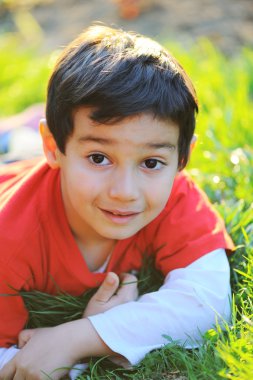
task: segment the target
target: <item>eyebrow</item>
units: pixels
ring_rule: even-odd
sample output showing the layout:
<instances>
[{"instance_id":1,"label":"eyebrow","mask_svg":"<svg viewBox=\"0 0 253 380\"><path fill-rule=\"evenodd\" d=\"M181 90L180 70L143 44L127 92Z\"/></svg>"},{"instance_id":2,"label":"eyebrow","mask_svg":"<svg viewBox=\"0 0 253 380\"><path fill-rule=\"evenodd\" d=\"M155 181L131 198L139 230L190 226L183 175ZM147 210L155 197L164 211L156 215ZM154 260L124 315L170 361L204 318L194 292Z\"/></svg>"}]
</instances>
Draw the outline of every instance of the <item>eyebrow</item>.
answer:
<instances>
[{"instance_id":1,"label":"eyebrow","mask_svg":"<svg viewBox=\"0 0 253 380\"><path fill-rule=\"evenodd\" d=\"M88 136L83 136L77 139L79 143L94 142L98 143L102 145L116 145L116 141L113 139L107 138L97 137L90 135L86 135ZM148 148L155 149L162 149L166 148L169 149L176 148L176 145L166 141L167 142L160 142L154 143L156 142L148 143L144 143L143 146Z\"/></svg>"}]
</instances>

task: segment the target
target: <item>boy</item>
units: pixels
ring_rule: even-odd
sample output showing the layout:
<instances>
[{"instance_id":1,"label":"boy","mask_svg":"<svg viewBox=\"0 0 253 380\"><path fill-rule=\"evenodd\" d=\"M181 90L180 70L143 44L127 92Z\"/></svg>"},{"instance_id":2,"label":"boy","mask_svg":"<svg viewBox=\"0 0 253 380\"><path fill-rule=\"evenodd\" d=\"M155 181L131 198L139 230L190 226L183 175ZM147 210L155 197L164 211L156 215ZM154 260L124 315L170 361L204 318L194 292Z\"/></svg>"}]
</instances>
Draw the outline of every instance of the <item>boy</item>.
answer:
<instances>
[{"instance_id":1,"label":"boy","mask_svg":"<svg viewBox=\"0 0 253 380\"><path fill-rule=\"evenodd\" d=\"M40 129L46 159L35 164L28 161L2 168L0 238L0 293L14 296L0 298L0 340L2 366L0 379L40 379L47 374L58 380L66 372L65 368L91 356L109 355L127 359L132 364L136 364L149 352L166 344L165 334L189 348L201 339L201 334L214 325L217 315L227 321L230 315L229 298L229 268L225 250L233 250L233 244L226 232L222 221L212 208L206 197L182 170L187 163L195 126L195 114L199 108L192 83L178 62L160 45L144 37L101 26L95 26L88 29L64 50L56 65L48 85L46 120L41 122ZM21 298L13 295L20 290L38 290L53 294L61 291L76 295L82 294L86 289L101 286L84 311L84 319L34 331L23 331L28 315ZM119 287L119 281L132 282L131 271L140 269L144 252L146 256L154 253L156 267L162 271L165 277L164 285L156 292L148 293L137 299L136 284Z\"/></svg>"}]
</instances>

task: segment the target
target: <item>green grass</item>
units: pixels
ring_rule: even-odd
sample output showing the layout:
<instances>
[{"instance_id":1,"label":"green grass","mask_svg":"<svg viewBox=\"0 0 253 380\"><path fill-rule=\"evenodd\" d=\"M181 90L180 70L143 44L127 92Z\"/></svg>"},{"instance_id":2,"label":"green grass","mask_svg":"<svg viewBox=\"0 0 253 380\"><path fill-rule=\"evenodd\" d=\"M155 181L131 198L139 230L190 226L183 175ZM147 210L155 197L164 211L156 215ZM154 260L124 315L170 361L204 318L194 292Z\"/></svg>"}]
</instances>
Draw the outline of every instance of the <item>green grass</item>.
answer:
<instances>
[{"instance_id":1,"label":"green grass","mask_svg":"<svg viewBox=\"0 0 253 380\"><path fill-rule=\"evenodd\" d=\"M48 56L36 55L34 48L26 49L24 51L24 46L20 40L10 36L8 39L0 39L0 118L17 113L23 110L31 104L45 101L46 88L51 62L55 55Z\"/></svg>"},{"instance_id":2,"label":"green grass","mask_svg":"<svg viewBox=\"0 0 253 380\"><path fill-rule=\"evenodd\" d=\"M232 322L224 332L219 328L206 332L204 345L197 350L189 351L179 347L168 339L168 345L162 349L150 354L135 369L126 371L110 363L104 358L98 361L91 361L89 370L81 379L175 379L180 375L191 380L231 379L250 380L253 372L253 217L252 195L253 191L253 115L252 111L253 85L253 51L249 49L242 49L241 54L232 58L227 58L220 53L207 41L203 40L187 51L171 43L170 47L192 78L198 92L200 103L200 110L197 127L198 142L190 160L189 171L202 188L206 191L224 218L228 229L238 249L231 259L231 281L234 295ZM33 51L16 49L15 42L6 44L2 41L0 60L0 117L21 111L31 103L45 101L45 88L52 56L39 56Z\"/></svg>"}]
</instances>

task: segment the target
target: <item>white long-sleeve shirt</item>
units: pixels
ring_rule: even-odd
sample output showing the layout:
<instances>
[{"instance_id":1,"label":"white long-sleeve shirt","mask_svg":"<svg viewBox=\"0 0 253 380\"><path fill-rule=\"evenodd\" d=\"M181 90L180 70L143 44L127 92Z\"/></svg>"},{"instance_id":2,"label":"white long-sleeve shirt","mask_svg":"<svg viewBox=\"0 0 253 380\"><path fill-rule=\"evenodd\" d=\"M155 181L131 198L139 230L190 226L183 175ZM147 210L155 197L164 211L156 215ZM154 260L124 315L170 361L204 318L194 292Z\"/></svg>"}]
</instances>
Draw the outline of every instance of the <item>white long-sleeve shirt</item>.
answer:
<instances>
[{"instance_id":1,"label":"white long-sleeve shirt","mask_svg":"<svg viewBox=\"0 0 253 380\"><path fill-rule=\"evenodd\" d=\"M227 257L224 249L218 249L203 256L186 267L171 271L166 277L163 286L157 291L143 295L138 300L117 306L103 313L88 318L104 342L114 351L126 358L133 366L143 359L146 354L155 349L163 347L168 341L167 336L188 348L197 346L201 341L201 335L214 326L217 320L224 321L230 321L230 301L231 297L230 280L230 271ZM0 369L17 354L18 350L15 346L8 348L0 348Z\"/></svg>"}]
</instances>

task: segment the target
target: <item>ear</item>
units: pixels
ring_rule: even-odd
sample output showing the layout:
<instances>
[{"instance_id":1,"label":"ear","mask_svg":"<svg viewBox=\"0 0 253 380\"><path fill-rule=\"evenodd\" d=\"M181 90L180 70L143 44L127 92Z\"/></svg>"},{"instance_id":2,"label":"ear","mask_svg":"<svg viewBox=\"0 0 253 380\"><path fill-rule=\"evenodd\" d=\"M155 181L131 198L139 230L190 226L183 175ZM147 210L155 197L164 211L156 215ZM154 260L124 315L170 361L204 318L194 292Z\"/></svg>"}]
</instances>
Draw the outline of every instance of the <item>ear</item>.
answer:
<instances>
[{"instance_id":1,"label":"ear","mask_svg":"<svg viewBox=\"0 0 253 380\"><path fill-rule=\"evenodd\" d=\"M43 148L46 159L49 165L52 169L55 169L59 167L59 165L56 152L57 152L58 148L54 138L47 125L46 119L42 119L40 120L39 129L43 144Z\"/></svg>"},{"instance_id":2,"label":"ear","mask_svg":"<svg viewBox=\"0 0 253 380\"><path fill-rule=\"evenodd\" d=\"M190 154L191 154L197 142L197 136L194 134L191 141L190 148Z\"/></svg>"}]
</instances>

